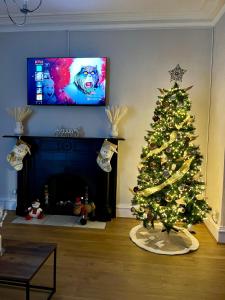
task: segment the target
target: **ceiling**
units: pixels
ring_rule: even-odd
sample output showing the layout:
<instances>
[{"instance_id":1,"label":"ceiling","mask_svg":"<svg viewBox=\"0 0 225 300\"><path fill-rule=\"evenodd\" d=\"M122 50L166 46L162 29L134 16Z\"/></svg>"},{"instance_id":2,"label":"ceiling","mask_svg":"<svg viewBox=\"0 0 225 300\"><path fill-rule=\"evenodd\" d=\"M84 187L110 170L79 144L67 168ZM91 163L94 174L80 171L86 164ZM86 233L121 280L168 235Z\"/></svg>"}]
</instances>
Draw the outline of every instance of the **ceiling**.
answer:
<instances>
[{"instance_id":1,"label":"ceiling","mask_svg":"<svg viewBox=\"0 0 225 300\"><path fill-rule=\"evenodd\" d=\"M69 0L65 1L59 0L43 0L41 7L35 12L29 15L26 25L20 30L51 29L59 30L62 29L94 29L139 28L169 27L188 26L212 26L225 10L225 0L132 0ZM0 31L12 31L19 30L15 25L12 25L7 15L4 1L0 0ZM11 13L20 21L19 15L14 2L23 4L23 0L7 0ZM38 0L28 0L28 7L31 8L37 5Z\"/></svg>"}]
</instances>

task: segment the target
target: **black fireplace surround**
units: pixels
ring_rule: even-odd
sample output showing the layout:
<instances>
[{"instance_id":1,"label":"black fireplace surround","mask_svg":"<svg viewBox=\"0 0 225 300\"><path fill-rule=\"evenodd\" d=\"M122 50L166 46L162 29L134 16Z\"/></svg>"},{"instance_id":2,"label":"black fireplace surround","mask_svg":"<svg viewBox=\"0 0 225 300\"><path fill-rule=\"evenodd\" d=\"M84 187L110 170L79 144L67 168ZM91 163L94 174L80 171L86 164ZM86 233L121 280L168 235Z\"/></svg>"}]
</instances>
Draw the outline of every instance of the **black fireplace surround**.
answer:
<instances>
[{"instance_id":1,"label":"black fireplace surround","mask_svg":"<svg viewBox=\"0 0 225 300\"><path fill-rule=\"evenodd\" d=\"M114 154L111 160L112 171L108 173L102 170L97 164L96 159L105 138L85 138L63 137L29 136L23 136L20 138L31 146L31 155L27 154L23 161L23 169L17 173L17 204L16 211L17 215L24 216L28 208L34 200L39 199L44 212L50 214L73 214L73 209L76 197L83 196L88 192L88 199L96 204L96 218L100 221L108 221L116 217L116 196L117 174L117 154ZM108 140L117 145L120 139L114 138ZM46 189L48 196L48 203L46 203ZM3 136L6 137L16 137L14 136Z\"/></svg>"}]
</instances>

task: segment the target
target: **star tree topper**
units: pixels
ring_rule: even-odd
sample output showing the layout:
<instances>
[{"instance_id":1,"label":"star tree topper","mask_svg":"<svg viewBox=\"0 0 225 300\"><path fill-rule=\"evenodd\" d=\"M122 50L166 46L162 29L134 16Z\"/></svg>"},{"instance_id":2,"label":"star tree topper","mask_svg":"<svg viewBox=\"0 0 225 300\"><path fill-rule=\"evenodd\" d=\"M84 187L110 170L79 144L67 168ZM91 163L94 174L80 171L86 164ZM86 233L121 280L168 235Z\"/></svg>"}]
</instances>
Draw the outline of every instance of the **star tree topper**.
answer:
<instances>
[{"instance_id":1,"label":"star tree topper","mask_svg":"<svg viewBox=\"0 0 225 300\"><path fill-rule=\"evenodd\" d=\"M170 75L171 76L170 81L181 81L182 83L182 79L184 74L187 70L182 69L178 63L177 66L173 69L169 71Z\"/></svg>"}]
</instances>

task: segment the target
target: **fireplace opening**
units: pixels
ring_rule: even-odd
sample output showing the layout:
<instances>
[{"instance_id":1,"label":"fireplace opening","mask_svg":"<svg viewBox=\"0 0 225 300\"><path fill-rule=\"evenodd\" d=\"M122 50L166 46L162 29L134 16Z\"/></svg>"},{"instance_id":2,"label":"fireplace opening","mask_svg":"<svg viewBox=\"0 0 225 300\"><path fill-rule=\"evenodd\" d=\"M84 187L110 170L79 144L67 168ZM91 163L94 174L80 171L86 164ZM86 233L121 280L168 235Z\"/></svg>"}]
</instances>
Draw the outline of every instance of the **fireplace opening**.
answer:
<instances>
[{"instance_id":1,"label":"fireplace opening","mask_svg":"<svg viewBox=\"0 0 225 300\"><path fill-rule=\"evenodd\" d=\"M52 214L63 215L74 215L74 210L76 199L79 198L83 201L85 200L89 203L94 202L95 196L96 191L93 190L93 186L88 181L88 180L80 176L72 174L67 174L64 173L60 174L56 174L49 177L42 190L42 202L45 208L46 213Z\"/></svg>"}]
</instances>

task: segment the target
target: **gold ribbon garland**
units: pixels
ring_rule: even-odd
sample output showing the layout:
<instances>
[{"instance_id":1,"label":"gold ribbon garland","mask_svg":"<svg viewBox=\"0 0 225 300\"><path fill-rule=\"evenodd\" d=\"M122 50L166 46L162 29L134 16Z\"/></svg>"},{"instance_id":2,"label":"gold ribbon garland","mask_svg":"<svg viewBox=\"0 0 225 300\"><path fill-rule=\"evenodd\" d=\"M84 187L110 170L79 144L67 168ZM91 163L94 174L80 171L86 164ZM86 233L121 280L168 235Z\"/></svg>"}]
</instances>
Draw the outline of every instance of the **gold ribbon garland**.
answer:
<instances>
[{"instance_id":1,"label":"gold ribbon garland","mask_svg":"<svg viewBox=\"0 0 225 300\"><path fill-rule=\"evenodd\" d=\"M177 136L177 135L176 131L174 131L170 134L170 138L168 142L164 143L161 147L154 149L150 151L149 152L146 157L147 158L154 155L154 154L158 154L168 147L171 144L176 140ZM180 125L176 124L175 125L176 129L178 129L178 130L182 128L184 124L188 122L191 118L192 117L188 114L184 120L184 121L179 124Z\"/></svg>"},{"instance_id":2,"label":"gold ribbon garland","mask_svg":"<svg viewBox=\"0 0 225 300\"><path fill-rule=\"evenodd\" d=\"M174 130L170 135L170 140L166 143L165 143L159 148L154 149L150 151L149 152L146 157L147 158L155 154L157 154L164 150L165 149L172 143L176 140L177 136L177 134Z\"/></svg>"},{"instance_id":3,"label":"gold ribbon garland","mask_svg":"<svg viewBox=\"0 0 225 300\"><path fill-rule=\"evenodd\" d=\"M185 201L185 197L182 197L180 198L176 200L175 200L178 205L183 204L185 203L184 199Z\"/></svg>"},{"instance_id":4,"label":"gold ribbon garland","mask_svg":"<svg viewBox=\"0 0 225 300\"><path fill-rule=\"evenodd\" d=\"M184 162L180 169L177 171L169 178L164 182L162 184L149 188L147 188L141 191L138 191L137 194L138 195L145 197L147 197L154 193L155 193L161 190L168 185L170 185L181 179L188 171L190 167L192 160L193 162L194 157L192 157Z\"/></svg>"},{"instance_id":5,"label":"gold ribbon garland","mask_svg":"<svg viewBox=\"0 0 225 300\"><path fill-rule=\"evenodd\" d=\"M183 126L184 124L188 122L191 118L192 117L188 114L186 118L185 118L183 122L182 122L178 125L179 124L175 124L175 126L179 131Z\"/></svg>"}]
</instances>

